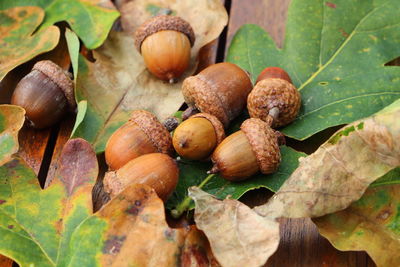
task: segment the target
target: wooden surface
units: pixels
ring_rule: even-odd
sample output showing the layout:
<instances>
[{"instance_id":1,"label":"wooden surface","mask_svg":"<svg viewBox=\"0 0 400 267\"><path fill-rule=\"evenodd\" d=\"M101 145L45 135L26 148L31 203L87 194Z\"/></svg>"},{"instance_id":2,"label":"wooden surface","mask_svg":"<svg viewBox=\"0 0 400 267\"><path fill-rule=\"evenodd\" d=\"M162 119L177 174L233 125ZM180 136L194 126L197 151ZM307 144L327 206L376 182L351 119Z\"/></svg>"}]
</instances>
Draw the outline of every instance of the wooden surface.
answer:
<instances>
[{"instance_id":1,"label":"wooden surface","mask_svg":"<svg viewBox=\"0 0 400 267\"><path fill-rule=\"evenodd\" d=\"M281 219L281 241L277 252L271 257L266 266L282 267L291 266L340 266L371 267L375 265L365 252L341 252L332 247L328 241L319 235L316 228L310 219L299 219L293 220ZM264 27L271 35L276 42L278 46L282 46L284 38L286 13L290 0L228 0L224 2L230 15L229 25L224 31L220 38L204 48L200 56L200 64L201 68L216 61L223 61L231 39L239 27L245 23L253 23ZM60 124L51 129L39 131L25 128L21 131L19 136L21 153L23 157L39 176L42 187L48 184L57 168L58 160L62 147L68 139L74 122L74 116L69 116ZM266 192L261 190L243 196L246 204L255 205L265 201ZM9 267L13 264L4 257L0 257L0 267ZM300 144L293 143L295 147L307 147L307 141ZM14 77L15 73L11 72L10 77ZM105 166L101 167L105 171Z\"/></svg>"}]
</instances>

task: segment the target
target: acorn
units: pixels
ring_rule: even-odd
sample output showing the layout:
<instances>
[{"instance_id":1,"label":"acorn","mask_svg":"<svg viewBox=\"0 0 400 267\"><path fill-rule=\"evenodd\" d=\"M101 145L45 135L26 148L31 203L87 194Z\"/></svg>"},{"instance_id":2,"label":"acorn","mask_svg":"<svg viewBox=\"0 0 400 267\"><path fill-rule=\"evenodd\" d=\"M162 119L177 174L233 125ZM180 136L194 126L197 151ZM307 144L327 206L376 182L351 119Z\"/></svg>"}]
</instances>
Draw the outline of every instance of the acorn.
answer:
<instances>
[{"instance_id":1,"label":"acorn","mask_svg":"<svg viewBox=\"0 0 400 267\"><path fill-rule=\"evenodd\" d=\"M192 76L185 79L182 86L182 90L185 100L189 107L194 107L201 111L201 112L210 114L216 117L223 123L224 127L227 127L230 121L240 114L246 104L247 97L253 87L248 74L236 65L227 62L212 65L203 70L195 76Z\"/></svg>"},{"instance_id":2,"label":"acorn","mask_svg":"<svg viewBox=\"0 0 400 267\"><path fill-rule=\"evenodd\" d=\"M130 120L123 125L113 133L106 144L105 153L106 164L113 170L117 170L133 159L145 154L158 152L172 155L173 153L172 140L169 132L158 120L152 113L144 110L137 110L132 112Z\"/></svg>"},{"instance_id":3,"label":"acorn","mask_svg":"<svg viewBox=\"0 0 400 267\"><path fill-rule=\"evenodd\" d=\"M20 80L13 93L11 100L11 104L23 107L26 111L27 120L32 127L42 129L53 125L59 121L69 111L74 111L76 107L73 82L69 76L68 72L64 71L61 67L49 60L44 60L36 63L33 67L30 73Z\"/></svg>"},{"instance_id":4,"label":"acorn","mask_svg":"<svg viewBox=\"0 0 400 267\"><path fill-rule=\"evenodd\" d=\"M274 172L278 169L281 159L277 133L265 122L259 119L251 118L244 121L241 126L240 130L232 134L223 140L217 147L212 155L213 167L209 173L220 173L223 178L230 181L240 181L250 177L260 171L262 174L269 174Z\"/></svg>"},{"instance_id":5,"label":"acorn","mask_svg":"<svg viewBox=\"0 0 400 267\"><path fill-rule=\"evenodd\" d=\"M290 83L292 83L292 81L289 75L286 71L281 68L277 67L267 67L260 73L256 81L256 84L260 81L264 79L271 78L279 78L287 81Z\"/></svg>"},{"instance_id":6,"label":"acorn","mask_svg":"<svg viewBox=\"0 0 400 267\"><path fill-rule=\"evenodd\" d=\"M150 72L160 79L173 83L182 75L189 66L191 53L191 48L194 44L195 40L195 36L192 28L188 22L177 16L165 15L159 15L151 18L142 24L135 33L135 43L136 47L143 57L146 66Z\"/></svg>"},{"instance_id":7,"label":"acorn","mask_svg":"<svg viewBox=\"0 0 400 267\"><path fill-rule=\"evenodd\" d=\"M173 137L173 145L177 153L184 158L192 160L200 160L208 158L214 150L217 145L225 138L225 135L222 123L214 116L206 113L198 113L181 123L175 130Z\"/></svg>"},{"instance_id":8,"label":"acorn","mask_svg":"<svg viewBox=\"0 0 400 267\"><path fill-rule=\"evenodd\" d=\"M175 161L168 155L160 153L151 153L136 158L130 161L117 171L107 172L104 178L104 190L112 197L114 197L122 191L130 184L134 183L141 184L145 184L153 188L159 197L165 202L175 189L179 178L179 170Z\"/></svg>"},{"instance_id":9,"label":"acorn","mask_svg":"<svg viewBox=\"0 0 400 267\"><path fill-rule=\"evenodd\" d=\"M266 122L271 125L271 127L275 128L287 125L295 119L300 109L301 103L301 95L291 82L289 75L282 70L277 72L276 69L267 68L259 77L260 81L258 81L256 85L248 96L247 107L251 118L258 118ZM272 70L274 72L268 72Z\"/></svg>"}]
</instances>

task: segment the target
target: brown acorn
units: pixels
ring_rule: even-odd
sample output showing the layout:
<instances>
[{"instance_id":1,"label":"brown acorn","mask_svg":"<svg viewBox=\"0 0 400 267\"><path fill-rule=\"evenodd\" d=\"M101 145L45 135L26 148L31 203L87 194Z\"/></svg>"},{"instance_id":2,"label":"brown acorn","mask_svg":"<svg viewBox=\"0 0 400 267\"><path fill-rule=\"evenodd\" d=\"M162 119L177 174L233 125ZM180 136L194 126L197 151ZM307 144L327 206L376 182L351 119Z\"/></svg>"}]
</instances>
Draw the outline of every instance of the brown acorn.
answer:
<instances>
[{"instance_id":1,"label":"brown acorn","mask_svg":"<svg viewBox=\"0 0 400 267\"><path fill-rule=\"evenodd\" d=\"M267 78L258 82L248 97L247 104L247 108L251 118L258 118L268 123L274 128L280 127L288 124L295 119L300 109L301 103L301 96L297 89L290 83L286 80L278 78Z\"/></svg>"},{"instance_id":2,"label":"brown acorn","mask_svg":"<svg viewBox=\"0 0 400 267\"><path fill-rule=\"evenodd\" d=\"M251 118L243 122L239 131L232 134L223 140L217 147L212 155L212 160L214 165L210 173L220 173L225 180L234 181L240 181L250 177L260 171L264 174L269 174L275 172L279 165L281 159L278 141L278 136L274 130L266 123L259 119Z\"/></svg>"},{"instance_id":3,"label":"brown acorn","mask_svg":"<svg viewBox=\"0 0 400 267\"><path fill-rule=\"evenodd\" d=\"M134 183L141 184L145 184L153 188L159 197L165 202L174 190L178 182L179 176L179 170L175 161L168 155L160 153L151 153L136 158L130 161L117 171L113 171L106 173L103 183L104 183L104 189L112 198L122 191L130 184Z\"/></svg>"},{"instance_id":4,"label":"brown acorn","mask_svg":"<svg viewBox=\"0 0 400 267\"><path fill-rule=\"evenodd\" d=\"M11 104L23 107L26 111L26 115L27 119L34 128L45 128L53 125L59 121L68 111L75 111L76 105L74 95L74 88L73 83L67 72L56 64L49 60L44 60L36 63L33 67L30 73L20 80L13 93L11 100Z\"/></svg>"},{"instance_id":5,"label":"brown acorn","mask_svg":"<svg viewBox=\"0 0 400 267\"><path fill-rule=\"evenodd\" d=\"M181 123L175 130L173 137L173 145L177 153L184 158L192 160L199 160L208 158L215 148L225 137L224 129L222 124L216 117L206 113L198 113Z\"/></svg>"},{"instance_id":6,"label":"brown acorn","mask_svg":"<svg viewBox=\"0 0 400 267\"><path fill-rule=\"evenodd\" d=\"M112 135L106 144L105 155L106 162L111 170L117 170L131 160L144 154L159 152L172 155L173 153L172 140L170 134L167 130L152 113L144 110L137 110L132 112L130 120L123 125L116 131Z\"/></svg>"},{"instance_id":7,"label":"brown acorn","mask_svg":"<svg viewBox=\"0 0 400 267\"><path fill-rule=\"evenodd\" d=\"M145 64L150 72L160 79L173 83L182 75L189 65L191 52L191 48L194 44L195 40L195 36L192 28L189 23L179 17L168 15L159 15L151 18L142 24L135 33L135 44L139 52L142 54Z\"/></svg>"},{"instance_id":8,"label":"brown acorn","mask_svg":"<svg viewBox=\"0 0 400 267\"><path fill-rule=\"evenodd\" d=\"M267 67L260 73L256 81L256 84L260 81L264 79L271 78L279 78L287 81L290 83L292 83L292 81L290 77L286 71L281 68L277 67Z\"/></svg>"},{"instance_id":9,"label":"brown acorn","mask_svg":"<svg viewBox=\"0 0 400 267\"><path fill-rule=\"evenodd\" d=\"M227 62L212 65L203 70L195 76L192 76L185 79L182 86L182 92L186 102L190 107L194 107L201 111L201 112L210 114L216 117L223 123L224 127L227 127L230 121L240 114L246 104L247 97L252 88L252 85L248 74L236 65Z\"/></svg>"}]
</instances>

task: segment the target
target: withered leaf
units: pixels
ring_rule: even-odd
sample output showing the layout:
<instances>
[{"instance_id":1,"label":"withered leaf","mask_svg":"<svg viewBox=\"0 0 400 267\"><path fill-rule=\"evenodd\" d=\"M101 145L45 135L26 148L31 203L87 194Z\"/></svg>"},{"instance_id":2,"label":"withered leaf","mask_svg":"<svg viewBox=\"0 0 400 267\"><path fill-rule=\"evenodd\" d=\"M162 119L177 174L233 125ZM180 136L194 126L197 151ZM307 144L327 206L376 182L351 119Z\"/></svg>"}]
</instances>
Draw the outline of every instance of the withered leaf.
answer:
<instances>
[{"instance_id":1,"label":"withered leaf","mask_svg":"<svg viewBox=\"0 0 400 267\"><path fill-rule=\"evenodd\" d=\"M299 166L271 199L265 204L248 211L253 216L260 216L272 221L280 217L294 218L305 217L317 217L344 209L360 198L371 183L388 172L400 165L400 123L398 119L400 115L400 99L371 117L356 122L345 127L340 130L314 153L302 159ZM221 238L217 228L213 227L208 228L201 226L208 223L209 218L214 215L214 206L224 206L224 202L213 199L213 208L204 208L203 203L196 203L196 210L201 209L201 215L195 217L196 223L205 233L209 239L212 248L218 247L222 250L235 251L237 255L243 255L247 251L237 242L233 243L225 237ZM234 225L238 223L236 217L231 217L232 209L225 206L218 214L219 225ZM253 249L260 249L271 246L265 242L254 243ZM277 226L273 224L269 230L276 235L269 237L279 239L279 232L273 231ZM222 263L230 258L221 257L218 252L214 251L216 258ZM206 193L196 192L194 199L201 197ZM245 266L257 266L257 264L248 264ZM253 240L249 242L258 240L258 236ZM234 202L231 206L237 205Z\"/></svg>"},{"instance_id":2,"label":"withered leaf","mask_svg":"<svg viewBox=\"0 0 400 267\"><path fill-rule=\"evenodd\" d=\"M227 22L227 14L220 0L181 1L161 1L155 4L173 8L176 15L181 16L189 22L195 30L196 38L195 45L192 49L191 64L189 68L177 84L169 84L158 79L148 72L141 56L134 46L133 34L125 32L111 32L104 45L92 53L97 62L92 63L81 56L79 60L79 69L76 94L78 102L82 100L88 100L87 112L83 121L77 128L74 134L75 137L81 137L93 144L97 153L104 151L105 144L109 136L123 123L127 121L132 110L145 109L152 112L161 120L178 110L183 102L183 97L181 93L181 85L184 78L192 74L196 70L198 52L201 47L218 37ZM128 28L129 32L134 32L139 25L153 14L145 8L153 1L134 1L120 7L121 13L129 14L122 17L134 21Z\"/></svg>"},{"instance_id":3,"label":"withered leaf","mask_svg":"<svg viewBox=\"0 0 400 267\"><path fill-rule=\"evenodd\" d=\"M18 139L18 132L22 127L24 123L25 119L25 110L19 106L7 105L0 105L0 166L7 162L11 159L12 155L17 152L19 148Z\"/></svg>"},{"instance_id":4,"label":"withered leaf","mask_svg":"<svg viewBox=\"0 0 400 267\"><path fill-rule=\"evenodd\" d=\"M236 200L227 199L220 201L196 187L189 188L189 195L195 200L195 220L198 228L204 231L210 242L213 253L222 266L238 267L245 266L262 266L267 260L275 251L279 244L279 223L272 218L263 217L254 212L246 205Z\"/></svg>"},{"instance_id":5,"label":"withered leaf","mask_svg":"<svg viewBox=\"0 0 400 267\"><path fill-rule=\"evenodd\" d=\"M34 173L23 161L17 157L0 167L0 235L3 239L0 243L0 253L16 261L22 266L127 266L137 265L142 266L175 266L182 262L184 266L217 266L211 252L208 242L203 233L193 227L171 229L166 222L163 203L152 189L143 185L131 185L124 191L113 199L97 213L92 214L92 189L98 174L98 166L96 156L89 144L82 139L72 139L67 142L60 157L60 166L51 185L42 191Z\"/></svg>"},{"instance_id":6,"label":"withered leaf","mask_svg":"<svg viewBox=\"0 0 400 267\"><path fill-rule=\"evenodd\" d=\"M60 33L59 28L54 25L34 33L35 30L44 18L44 11L39 7L29 6L31 7L15 7L4 10L0 10L0 82L8 72L19 65L30 60L37 55L53 49L58 44Z\"/></svg>"},{"instance_id":7,"label":"withered leaf","mask_svg":"<svg viewBox=\"0 0 400 267\"><path fill-rule=\"evenodd\" d=\"M366 250L371 257L378 266L392 267L393 266L400 266L400 184L395 185L385 185L368 189L361 199L351 205L345 210L330 214L313 220L319 228L319 232L325 237L339 250Z\"/></svg>"}]
</instances>

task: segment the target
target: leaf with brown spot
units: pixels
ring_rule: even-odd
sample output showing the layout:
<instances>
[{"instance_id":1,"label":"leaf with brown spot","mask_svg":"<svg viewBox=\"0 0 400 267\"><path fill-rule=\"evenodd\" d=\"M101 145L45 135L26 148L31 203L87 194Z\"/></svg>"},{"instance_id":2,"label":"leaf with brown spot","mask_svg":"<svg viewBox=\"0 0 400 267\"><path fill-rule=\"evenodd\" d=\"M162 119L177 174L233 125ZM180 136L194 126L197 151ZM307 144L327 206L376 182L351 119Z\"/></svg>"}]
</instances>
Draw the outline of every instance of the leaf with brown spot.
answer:
<instances>
[{"instance_id":1,"label":"leaf with brown spot","mask_svg":"<svg viewBox=\"0 0 400 267\"><path fill-rule=\"evenodd\" d=\"M75 139L67 142L60 156L61 164L51 185L44 190L41 189L35 174L22 159L16 157L11 161L0 167L0 176L2 181L0 185L0 200L4 200L0 207L0 235L3 239L0 243L0 253L14 260L23 266L66 266L70 260L70 239L77 226L85 219L92 214L92 202L91 193L93 185L97 177L98 169L96 155L88 143L81 139Z\"/></svg>"},{"instance_id":2,"label":"leaf with brown spot","mask_svg":"<svg viewBox=\"0 0 400 267\"><path fill-rule=\"evenodd\" d=\"M123 21L127 20L132 23L125 27L131 32L153 14L147 8L151 3L161 7L168 7L173 9L176 15L181 16L191 24L196 34L196 41L191 53L191 63L189 68L176 84L166 83L156 78L147 71L142 57L136 49L134 43L133 34L125 32L111 32L103 46L93 51L93 55L96 60L93 64L80 55L76 94L77 102L87 99L87 112L83 120L74 133L74 137L81 137L93 144L97 153L104 151L106 142L110 135L128 119L132 110L143 109L153 112L161 121L178 110L184 101L181 92L181 86L184 78L194 73L197 63L197 55L200 48L217 37L227 23L227 14L220 0L205 0L197 1L191 0L167 1L141 1L130 2L120 7L122 13Z\"/></svg>"},{"instance_id":3,"label":"leaf with brown spot","mask_svg":"<svg viewBox=\"0 0 400 267\"><path fill-rule=\"evenodd\" d=\"M317 217L344 209L361 197L370 184L390 171L400 165L400 120L400 99L371 117L350 124L337 132L313 154L301 160L299 166L268 203L257 208L257 212L272 217L287 217L291 218L308 217Z\"/></svg>"},{"instance_id":4,"label":"leaf with brown spot","mask_svg":"<svg viewBox=\"0 0 400 267\"><path fill-rule=\"evenodd\" d=\"M60 165L50 186L42 190L34 173L23 160L16 157L11 161L0 167L0 237L0 253L16 261L22 266L102 266L176 266L182 262L188 264L182 266L207 266L212 263L216 266L207 241L204 235L194 227L171 229L166 222L163 202L159 199L153 189L142 185L132 185L113 199L98 212L93 215L92 208L92 190L98 174L97 158L89 143L82 139L72 139L66 143L60 157Z\"/></svg>"},{"instance_id":5,"label":"leaf with brown spot","mask_svg":"<svg viewBox=\"0 0 400 267\"><path fill-rule=\"evenodd\" d=\"M71 243L73 258L70 266L95 266L98 256L102 266L179 266L179 262L184 266L208 266L210 262L217 266L208 248L208 243L204 235L193 226L192 227L173 229L166 224L163 201L159 199L154 190L145 185L137 184L131 184L119 195L114 198L98 212L83 222L74 234ZM81 240L84 234L86 239Z\"/></svg>"},{"instance_id":6,"label":"leaf with brown spot","mask_svg":"<svg viewBox=\"0 0 400 267\"><path fill-rule=\"evenodd\" d=\"M294 218L307 217L317 217L345 209L355 201L359 200L372 182L381 177L379 181L383 184L392 184L396 183L391 176L382 178L387 173L400 165L400 103L399 99L392 104L371 117L356 122L344 127L335 134L314 153L302 159L299 166L271 199L266 204L256 207L252 211L248 208L248 216L259 217L271 222L280 217ZM191 194L194 199L207 200L203 202L197 200L195 220L199 228L203 230L209 239L216 257L223 266L231 266L229 261L232 256L224 256L220 251L235 251L237 255L245 255L247 248L240 243L231 241L232 234L220 235L226 232L225 226L238 225L240 221L236 217L234 206L239 204L230 200L219 201L198 190ZM398 243L389 240L389 236L398 240L398 213L400 208L397 198L391 198L390 212L395 217L390 217L393 234L386 232L388 236L382 235L380 242L388 241L394 247L393 252L398 253ZM257 242L259 235L247 241L254 244L252 249L271 248L269 256L264 257L265 262L274 251L267 242ZM270 238L275 238L276 244L272 243L276 249L280 232L276 232L277 223L266 226L265 231L272 231ZM350 248L372 246L370 240L365 244L353 244ZM375 254L379 249L372 248L368 251L375 260ZM264 263L249 263L245 266L257 266ZM386 261L388 257L382 257L376 262ZM363 211L373 216L374 213L367 210ZM350 217L351 223L356 226L354 219ZM361 239L357 240L364 243L367 239ZM373 226L365 225L367 230ZM397 258L390 259L397 263ZM374 190L374 184L369 191ZM388 216L383 213L382 218ZM246 222L251 226L253 222ZM214 225L216 220L219 225ZM396 182L400 184L400 179Z\"/></svg>"},{"instance_id":7,"label":"leaf with brown spot","mask_svg":"<svg viewBox=\"0 0 400 267\"><path fill-rule=\"evenodd\" d=\"M21 64L28 61L37 55L53 49L57 44L59 39L60 33L59 29L55 26L48 27L33 34L35 30L40 24L44 17L44 12L42 8L30 6L31 7L15 7L4 10L0 10L0 81L12 69Z\"/></svg>"},{"instance_id":8,"label":"leaf with brown spot","mask_svg":"<svg viewBox=\"0 0 400 267\"><path fill-rule=\"evenodd\" d=\"M0 105L0 166L7 162L11 159L12 155L17 152L19 148L18 139L18 132L22 127L24 123L25 117L25 110L19 106L7 105Z\"/></svg>"},{"instance_id":9,"label":"leaf with brown spot","mask_svg":"<svg viewBox=\"0 0 400 267\"><path fill-rule=\"evenodd\" d=\"M389 267L396 266L400 266L400 185L385 185L368 189L361 199L351 205L345 210L314 219L313 220L319 228L319 232L333 244L338 250L365 250L371 257L378 266L385 266Z\"/></svg>"}]
</instances>

